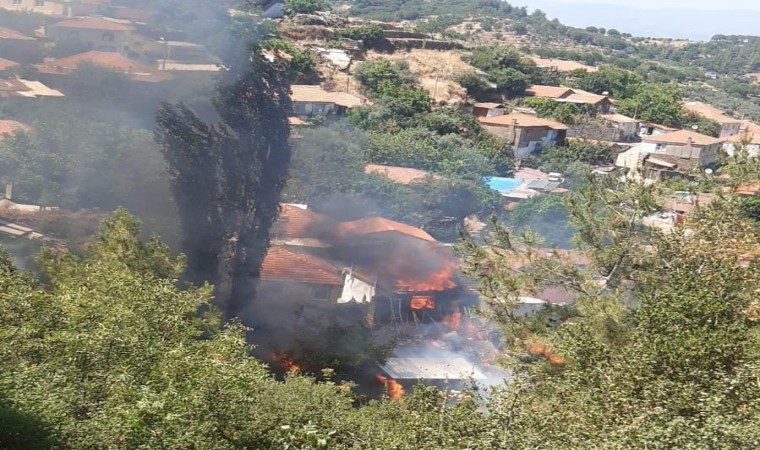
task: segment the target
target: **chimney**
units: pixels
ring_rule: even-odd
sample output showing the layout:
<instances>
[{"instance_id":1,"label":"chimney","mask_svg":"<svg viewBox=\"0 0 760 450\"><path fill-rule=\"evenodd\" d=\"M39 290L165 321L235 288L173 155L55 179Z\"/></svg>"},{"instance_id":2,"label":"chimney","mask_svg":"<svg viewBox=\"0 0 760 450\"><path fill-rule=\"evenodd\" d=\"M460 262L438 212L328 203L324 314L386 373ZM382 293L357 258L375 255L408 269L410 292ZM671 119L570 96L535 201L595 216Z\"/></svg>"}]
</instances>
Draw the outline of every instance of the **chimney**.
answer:
<instances>
[{"instance_id":1,"label":"chimney","mask_svg":"<svg viewBox=\"0 0 760 450\"><path fill-rule=\"evenodd\" d=\"M9 200L12 200L13 184L13 182L7 182L5 188L5 198Z\"/></svg>"}]
</instances>

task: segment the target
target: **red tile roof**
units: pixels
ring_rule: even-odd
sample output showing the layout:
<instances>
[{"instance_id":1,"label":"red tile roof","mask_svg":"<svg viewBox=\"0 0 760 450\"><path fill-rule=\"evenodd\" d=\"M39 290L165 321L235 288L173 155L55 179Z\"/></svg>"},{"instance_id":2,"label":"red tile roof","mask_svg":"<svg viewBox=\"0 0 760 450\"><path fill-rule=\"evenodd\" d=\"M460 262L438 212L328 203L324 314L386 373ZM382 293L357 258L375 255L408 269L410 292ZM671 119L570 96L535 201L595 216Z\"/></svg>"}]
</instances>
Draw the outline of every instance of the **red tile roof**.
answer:
<instances>
[{"instance_id":1,"label":"red tile roof","mask_svg":"<svg viewBox=\"0 0 760 450\"><path fill-rule=\"evenodd\" d=\"M558 130L568 130L569 128L565 125L559 122L547 119L543 119L533 115L517 113L512 113L512 114L490 117L479 117L480 124L498 126L510 126L514 125L519 128L540 127L548 128Z\"/></svg>"},{"instance_id":2,"label":"red tile roof","mask_svg":"<svg viewBox=\"0 0 760 450\"><path fill-rule=\"evenodd\" d=\"M599 95L590 93L575 93L575 92L563 98L556 99L557 101L562 102L582 104L597 105L605 101L610 102L612 101L606 96Z\"/></svg>"},{"instance_id":3,"label":"red tile roof","mask_svg":"<svg viewBox=\"0 0 760 450\"><path fill-rule=\"evenodd\" d=\"M15 67L20 65L20 63L6 59L2 58L0 58L0 70L4 71L10 68Z\"/></svg>"},{"instance_id":4,"label":"red tile roof","mask_svg":"<svg viewBox=\"0 0 760 450\"><path fill-rule=\"evenodd\" d=\"M274 237L285 238L326 238L334 236L337 231L338 224L327 216L290 204L282 204L280 215L274 226L273 231Z\"/></svg>"},{"instance_id":5,"label":"red tile roof","mask_svg":"<svg viewBox=\"0 0 760 450\"><path fill-rule=\"evenodd\" d=\"M403 234L412 237L431 242L435 242L435 239L423 230L415 227L380 217L372 217L354 221L341 223L339 227L342 234L347 235L361 236L382 233L393 232Z\"/></svg>"},{"instance_id":6,"label":"red tile roof","mask_svg":"<svg viewBox=\"0 0 760 450\"><path fill-rule=\"evenodd\" d=\"M55 26L59 28L78 29L90 29L106 31L125 32L131 31L134 29L132 26L109 20L99 17L85 17L58 22Z\"/></svg>"},{"instance_id":7,"label":"red tile roof","mask_svg":"<svg viewBox=\"0 0 760 450\"><path fill-rule=\"evenodd\" d=\"M700 146L708 146L724 142L726 139L715 138L689 130L679 130L677 131L671 132L656 136L649 136L642 138L643 141L648 142L677 145L687 145L690 139L693 145Z\"/></svg>"},{"instance_id":8,"label":"red tile roof","mask_svg":"<svg viewBox=\"0 0 760 450\"><path fill-rule=\"evenodd\" d=\"M340 286L343 284L343 279L338 269L327 261L313 255L292 251L282 247L276 246L270 248L263 262L260 278L265 281L291 281L309 284Z\"/></svg>"},{"instance_id":9,"label":"red tile roof","mask_svg":"<svg viewBox=\"0 0 760 450\"><path fill-rule=\"evenodd\" d=\"M297 117L296 117L290 116L292 117L288 117L288 121L289 125L294 126L303 126L307 125L307 122Z\"/></svg>"},{"instance_id":10,"label":"red tile roof","mask_svg":"<svg viewBox=\"0 0 760 450\"><path fill-rule=\"evenodd\" d=\"M17 40L35 40L35 38L28 36L24 34L19 31L9 28L5 27L0 27L0 39Z\"/></svg>"},{"instance_id":11,"label":"red tile roof","mask_svg":"<svg viewBox=\"0 0 760 450\"><path fill-rule=\"evenodd\" d=\"M36 65L36 66L41 73L54 74L65 74L70 73L77 69L81 64L91 64L96 66L103 67L127 74L134 80L139 81L163 81L172 79L173 75L158 70L140 62L132 60L116 52L89 51L84 53L58 59L48 62Z\"/></svg>"},{"instance_id":12,"label":"red tile roof","mask_svg":"<svg viewBox=\"0 0 760 450\"><path fill-rule=\"evenodd\" d=\"M386 177L396 183L407 185L422 181L428 176L430 176L430 173L422 170L410 168L371 164L367 164L364 168L364 173L371 174L378 174ZM435 178L440 178L436 176L432 176Z\"/></svg>"},{"instance_id":13,"label":"red tile roof","mask_svg":"<svg viewBox=\"0 0 760 450\"><path fill-rule=\"evenodd\" d=\"M615 123L640 123L640 121L636 119L620 114L615 113L613 114L602 114L598 116L607 121Z\"/></svg>"},{"instance_id":14,"label":"red tile roof","mask_svg":"<svg viewBox=\"0 0 760 450\"><path fill-rule=\"evenodd\" d=\"M20 122L12 120L0 120L0 139L6 135L16 133L14 132L19 131L28 132L32 130L29 126Z\"/></svg>"},{"instance_id":15,"label":"red tile roof","mask_svg":"<svg viewBox=\"0 0 760 450\"><path fill-rule=\"evenodd\" d=\"M753 182L755 183L750 183L738 187L736 191L737 194L743 196L752 196L757 195L760 191L760 182Z\"/></svg>"},{"instance_id":16,"label":"red tile roof","mask_svg":"<svg viewBox=\"0 0 760 450\"><path fill-rule=\"evenodd\" d=\"M692 113L718 123L719 124L733 124L740 123L740 120L729 117L724 112L713 106L702 102L686 102L683 106L685 110Z\"/></svg>"},{"instance_id":17,"label":"red tile roof","mask_svg":"<svg viewBox=\"0 0 760 450\"><path fill-rule=\"evenodd\" d=\"M573 94L574 91L570 88L566 87L548 86L542 85L532 85L526 90L526 94L540 98L549 98L554 99L563 98L569 95Z\"/></svg>"}]
</instances>

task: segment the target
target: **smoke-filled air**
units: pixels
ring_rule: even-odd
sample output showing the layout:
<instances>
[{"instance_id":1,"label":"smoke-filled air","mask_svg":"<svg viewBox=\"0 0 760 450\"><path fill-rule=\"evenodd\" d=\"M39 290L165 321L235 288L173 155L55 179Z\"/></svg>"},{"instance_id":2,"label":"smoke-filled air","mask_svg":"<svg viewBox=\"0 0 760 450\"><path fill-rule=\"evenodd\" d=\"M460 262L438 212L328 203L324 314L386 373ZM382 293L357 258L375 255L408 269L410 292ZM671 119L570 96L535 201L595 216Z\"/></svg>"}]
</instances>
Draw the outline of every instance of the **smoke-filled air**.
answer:
<instances>
[{"instance_id":1,"label":"smoke-filled air","mask_svg":"<svg viewBox=\"0 0 760 450\"><path fill-rule=\"evenodd\" d=\"M470 449L747 449L760 447L760 112L760 37L720 34L704 42L635 35L603 23L581 28L571 27L535 8L487 0L0 0L0 450L221 449L449 450ZM576 5L580 14L595 6Z\"/></svg>"}]
</instances>

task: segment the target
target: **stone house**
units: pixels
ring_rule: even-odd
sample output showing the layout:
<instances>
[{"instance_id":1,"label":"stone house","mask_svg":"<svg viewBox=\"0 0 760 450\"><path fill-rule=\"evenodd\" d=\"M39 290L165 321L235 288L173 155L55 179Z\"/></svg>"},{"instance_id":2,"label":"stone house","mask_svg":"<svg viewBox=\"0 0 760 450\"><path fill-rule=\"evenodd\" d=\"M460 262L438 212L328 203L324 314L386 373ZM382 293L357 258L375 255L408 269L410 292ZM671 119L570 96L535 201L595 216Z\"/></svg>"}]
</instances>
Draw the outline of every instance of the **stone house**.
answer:
<instances>
[{"instance_id":1,"label":"stone house","mask_svg":"<svg viewBox=\"0 0 760 450\"><path fill-rule=\"evenodd\" d=\"M86 45L92 50L108 52L127 53L129 49L129 36L133 26L99 17L85 17L62 21L48 27L47 32L48 36L59 41L66 41Z\"/></svg>"},{"instance_id":2,"label":"stone house","mask_svg":"<svg viewBox=\"0 0 760 450\"><path fill-rule=\"evenodd\" d=\"M493 117L480 117L479 121L485 130L504 139L514 147L514 153L516 157L523 158L545 147L563 145L569 128L560 122L539 118L533 115L516 113Z\"/></svg>"}]
</instances>

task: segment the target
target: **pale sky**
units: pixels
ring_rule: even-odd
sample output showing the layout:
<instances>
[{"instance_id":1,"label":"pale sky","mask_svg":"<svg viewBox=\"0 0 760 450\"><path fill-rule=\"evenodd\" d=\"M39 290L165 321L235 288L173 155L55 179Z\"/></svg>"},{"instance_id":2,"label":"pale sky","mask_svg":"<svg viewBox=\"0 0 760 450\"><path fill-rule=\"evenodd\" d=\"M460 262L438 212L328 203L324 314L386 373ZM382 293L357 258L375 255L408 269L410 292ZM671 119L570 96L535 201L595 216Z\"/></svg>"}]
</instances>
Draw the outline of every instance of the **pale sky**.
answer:
<instances>
[{"instance_id":1,"label":"pale sky","mask_svg":"<svg viewBox=\"0 0 760 450\"><path fill-rule=\"evenodd\" d=\"M553 3L566 4L586 4L595 3L652 9L675 8L685 8L709 10L718 10L739 9L760 11L760 1L754 0L548 0ZM530 4L530 0L523 0L522 3Z\"/></svg>"}]
</instances>

